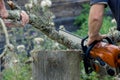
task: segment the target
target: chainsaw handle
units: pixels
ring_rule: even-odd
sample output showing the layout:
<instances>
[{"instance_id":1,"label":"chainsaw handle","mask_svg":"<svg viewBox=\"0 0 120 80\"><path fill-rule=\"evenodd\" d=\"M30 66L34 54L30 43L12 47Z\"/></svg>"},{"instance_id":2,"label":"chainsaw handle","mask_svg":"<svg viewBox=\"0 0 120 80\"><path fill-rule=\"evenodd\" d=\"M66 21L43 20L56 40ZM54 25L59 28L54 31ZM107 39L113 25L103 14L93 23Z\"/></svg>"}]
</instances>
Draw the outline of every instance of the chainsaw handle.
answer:
<instances>
[{"instance_id":1,"label":"chainsaw handle","mask_svg":"<svg viewBox=\"0 0 120 80\"><path fill-rule=\"evenodd\" d=\"M107 43L114 44L114 42L108 37L104 38L109 42Z\"/></svg>"},{"instance_id":2,"label":"chainsaw handle","mask_svg":"<svg viewBox=\"0 0 120 80\"><path fill-rule=\"evenodd\" d=\"M90 52L95 45L99 42L101 41L94 41L93 43L88 46L84 44L86 39L89 37L87 35L83 40L82 38L81 45L82 49L85 54L84 53L83 63L84 61L85 72L88 74L92 72L93 71L95 71L91 68L93 67L90 65L90 59L92 59L91 55L90 57ZM110 38L106 37L107 38L103 38L107 40L109 44L114 44ZM98 58L98 60L100 63L100 64L104 66L105 64L102 60Z\"/></svg>"},{"instance_id":3,"label":"chainsaw handle","mask_svg":"<svg viewBox=\"0 0 120 80\"><path fill-rule=\"evenodd\" d=\"M85 54L84 55L83 61L84 63L85 72L88 74L90 74L93 70L91 67L90 63L89 62L89 57L90 59L89 54L90 50L92 49L97 42L98 41L94 41L90 46L91 47L86 47L88 46L84 45L85 40L89 37L87 35L83 40L82 38L81 45L82 49Z\"/></svg>"},{"instance_id":4,"label":"chainsaw handle","mask_svg":"<svg viewBox=\"0 0 120 80\"><path fill-rule=\"evenodd\" d=\"M89 56L90 52L95 45L99 42L101 41L95 41L91 44L90 44L86 51L86 56ZM105 37L107 38L103 38L107 40L109 44L114 44L112 40L108 37Z\"/></svg>"},{"instance_id":5,"label":"chainsaw handle","mask_svg":"<svg viewBox=\"0 0 120 80\"><path fill-rule=\"evenodd\" d=\"M89 37L87 35L83 40L82 38L81 45L82 49L86 56L89 56L89 54L91 50L99 41L95 41L88 46L86 45L84 45L85 40ZM107 40L109 44L114 44L112 40L108 37L105 37L107 38L103 38Z\"/></svg>"},{"instance_id":6,"label":"chainsaw handle","mask_svg":"<svg viewBox=\"0 0 120 80\"><path fill-rule=\"evenodd\" d=\"M82 38L81 45L82 49L85 54L86 51L87 47L88 46L84 45L85 40L89 37L87 35L83 40Z\"/></svg>"},{"instance_id":7,"label":"chainsaw handle","mask_svg":"<svg viewBox=\"0 0 120 80\"><path fill-rule=\"evenodd\" d=\"M92 48L100 41L94 41L93 43L88 46L86 51L85 54L86 57L91 57L89 56L91 49L92 51Z\"/></svg>"}]
</instances>

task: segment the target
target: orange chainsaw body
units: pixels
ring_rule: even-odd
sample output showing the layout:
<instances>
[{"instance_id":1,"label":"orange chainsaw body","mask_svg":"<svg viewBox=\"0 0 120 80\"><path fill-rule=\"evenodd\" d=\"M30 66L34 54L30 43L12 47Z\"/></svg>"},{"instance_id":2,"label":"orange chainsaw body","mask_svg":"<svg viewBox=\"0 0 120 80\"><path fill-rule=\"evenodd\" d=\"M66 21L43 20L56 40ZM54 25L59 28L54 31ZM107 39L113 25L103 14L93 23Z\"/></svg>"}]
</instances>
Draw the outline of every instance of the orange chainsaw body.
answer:
<instances>
[{"instance_id":1,"label":"orange chainsaw body","mask_svg":"<svg viewBox=\"0 0 120 80\"><path fill-rule=\"evenodd\" d=\"M103 42L98 42L90 52L90 55L94 58L100 58L109 65L114 68L120 67L120 47L115 45Z\"/></svg>"}]
</instances>

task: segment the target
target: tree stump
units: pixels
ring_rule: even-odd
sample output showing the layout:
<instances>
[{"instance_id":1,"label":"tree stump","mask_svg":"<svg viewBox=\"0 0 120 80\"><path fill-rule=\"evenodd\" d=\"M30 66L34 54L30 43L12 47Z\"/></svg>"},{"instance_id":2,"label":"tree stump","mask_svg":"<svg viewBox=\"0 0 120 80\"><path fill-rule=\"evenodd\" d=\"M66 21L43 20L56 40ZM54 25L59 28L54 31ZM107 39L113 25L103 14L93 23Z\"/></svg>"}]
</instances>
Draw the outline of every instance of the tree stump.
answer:
<instances>
[{"instance_id":1,"label":"tree stump","mask_svg":"<svg viewBox=\"0 0 120 80\"><path fill-rule=\"evenodd\" d=\"M33 80L79 80L80 78L80 60L81 62L80 53L82 51L74 51L71 50L67 51L37 51L33 53L32 52L32 56L34 60L32 67L33 69Z\"/></svg>"}]
</instances>

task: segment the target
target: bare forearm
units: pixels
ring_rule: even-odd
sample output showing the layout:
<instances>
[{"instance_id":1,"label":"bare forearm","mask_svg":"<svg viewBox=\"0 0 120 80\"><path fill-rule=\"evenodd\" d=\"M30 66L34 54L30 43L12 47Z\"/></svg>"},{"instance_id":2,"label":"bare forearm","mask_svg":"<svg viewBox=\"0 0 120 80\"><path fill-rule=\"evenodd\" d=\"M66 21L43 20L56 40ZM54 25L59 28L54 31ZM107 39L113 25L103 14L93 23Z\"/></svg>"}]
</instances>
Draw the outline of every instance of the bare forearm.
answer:
<instances>
[{"instance_id":1,"label":"bare forearm","mask_svg":"<svg viewBox=\"0 0 120 80\"><path fill-rule=\"evenodd\" d=\"M89 16L89 20L88 24L89 28L88 26L89 30L88 33L89 37L93 38L97 36L98 34L99 36L99 32L102 25L103 20L104 6L105 5L101 5L97 4L99 5L95 5L91 7Z\"/></svg>"},{"instance_id":2,"label":"bare forearm","mask_svg":"<svg viewBox=\"0 0 120 80\"><path fill-rule=\"evenodd\" d=\"M1 9L5 8L5 5L3 0L0 0L0 9Z\"/></svg>"},{"instance_id":3,"label":"bare forearm","mask_svg":"<svg viewBox=\"0 0 120 80\"><path fill-rule=\"evenodd\" d=\"M102 17L98 19L96 19L91 16L89 19L88 27L89 25L88 29L89 27L89 33L88 31L89 37L94 37L98 35L101 27L102 25Z\"/></svg>"}]
</instances>

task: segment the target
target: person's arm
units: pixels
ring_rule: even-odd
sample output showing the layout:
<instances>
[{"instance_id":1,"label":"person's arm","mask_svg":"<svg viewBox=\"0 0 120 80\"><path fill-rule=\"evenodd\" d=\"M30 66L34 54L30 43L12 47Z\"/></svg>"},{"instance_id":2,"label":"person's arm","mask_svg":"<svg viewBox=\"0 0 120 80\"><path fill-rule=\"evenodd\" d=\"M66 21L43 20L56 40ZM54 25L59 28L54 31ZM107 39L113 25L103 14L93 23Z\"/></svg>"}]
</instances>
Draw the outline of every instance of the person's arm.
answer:
<instances>
[{"instance_id":1,"label":"person's arm","mask_svg":"<svg viewBox=\"0 0 120 80\"><path fill-rule=\"evenodd\" d=\"M0 10L4 5L4 4L3 0L0 0Z\"/></svg>"},{"instance_id":2,"label":"person's arm","mask_svg":"<svg viewBox=\"0 0 120 80\"><path fill-rule=\"evenodd\" d=\"M101 35L99 33L100 29L102 25L103 20L104 12L105 5L103 4L99 4L101 3L92 5L90 10L89 15L88 28L88 36L89 36L87 45L90 45L93 41L98 40L100 40L106 37L107 36Z\"/></svg>"},{"instance_id":3,"label":"person's arm","mask_svg":"<svg viewBox=\"0 0 120 80\"><path fill-rule=\"evenodd\" d=\"M8 16L8 12L7 11L3 0L0 0L0 16L3 18L7 18Z\"/></svg>"},{"instance_id":4,"label":"person's arm","mask_svg":"<svg viewBox=\"0 0 120 80\"><path fill-rule=\"evenodd\" d=\"M9 15L5 6L5 4L3 0L0 0L0 16L4 19L8 17L8 15ZM21 18L21 22L23 23L21 23L23 26L29 22L29 17L25 11L22 11L20 14ZM9 25L8 24L8 26L9 26Z\"/></svg>"}]
</instances>

